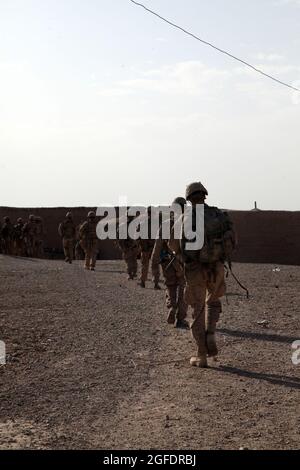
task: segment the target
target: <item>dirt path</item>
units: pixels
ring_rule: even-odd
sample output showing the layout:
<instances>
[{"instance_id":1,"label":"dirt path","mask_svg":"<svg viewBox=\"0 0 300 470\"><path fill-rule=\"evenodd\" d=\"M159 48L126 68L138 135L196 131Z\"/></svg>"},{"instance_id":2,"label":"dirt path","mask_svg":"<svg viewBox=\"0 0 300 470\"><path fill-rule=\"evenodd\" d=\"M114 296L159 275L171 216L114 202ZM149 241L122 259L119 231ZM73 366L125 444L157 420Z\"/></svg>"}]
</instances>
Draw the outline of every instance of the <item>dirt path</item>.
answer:
<instances>
[{"instance_id":1,"label":"dirt path","mask_svg":"<svg viewBox=\"0 0 300 470\"><path fill-rule=\"evenodd\" d=\"M300 410L300 366L292 365L292 341L299 339L300 268L282 266L280 272L273 272L271 265L238 265L235 270L249 286L252 296L249 302L234 283L229 282L228 306L224 301L224 314L219 325L218 338L221 349L220 361L206 371L189 367L189 358L194 348L189 332L175 330L165 323L164 292L153 291L150 282L145 290L138 288L135 282L127 282L122 262L99 262L95 273L85 272L78 262L70 266L62 262L9 258L0 255L0 339L6 342L8 363L0 368L0 448L103 448L234 449L299 448ZM268 322L265 327L257 323L263 320Z\"/></svg>"}]
</instances>

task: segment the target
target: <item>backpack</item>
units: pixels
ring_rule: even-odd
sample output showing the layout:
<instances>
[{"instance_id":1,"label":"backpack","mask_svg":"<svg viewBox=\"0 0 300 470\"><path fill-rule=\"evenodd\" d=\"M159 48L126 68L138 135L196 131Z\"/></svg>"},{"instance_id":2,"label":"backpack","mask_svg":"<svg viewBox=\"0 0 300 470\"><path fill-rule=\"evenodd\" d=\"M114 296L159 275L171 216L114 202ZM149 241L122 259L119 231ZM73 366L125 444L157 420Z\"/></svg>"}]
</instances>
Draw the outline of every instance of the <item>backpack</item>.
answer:
<instances>
[{"instance_id":1,"label":"backpack","mask_svg":"<svg viewBox=\"0 0 300 470\"><path fill-rule=\"evenodd\" d=\"M189 242L193 242L193 240L187 240L185 237L184 230L182 231L181 246L181 250L184 262L186 263L197 262L203 264L212 264L218 262L218 261L231 263L231 255L235 246L235 236L232 222L227 212L221 210L216 207L212 207L205 204L204 207L204 246L199 250L187 250L185 245ZM193 231L196 231L196 212L193 208L192 215L192 225Z\"/></svg>"}]
</instances>

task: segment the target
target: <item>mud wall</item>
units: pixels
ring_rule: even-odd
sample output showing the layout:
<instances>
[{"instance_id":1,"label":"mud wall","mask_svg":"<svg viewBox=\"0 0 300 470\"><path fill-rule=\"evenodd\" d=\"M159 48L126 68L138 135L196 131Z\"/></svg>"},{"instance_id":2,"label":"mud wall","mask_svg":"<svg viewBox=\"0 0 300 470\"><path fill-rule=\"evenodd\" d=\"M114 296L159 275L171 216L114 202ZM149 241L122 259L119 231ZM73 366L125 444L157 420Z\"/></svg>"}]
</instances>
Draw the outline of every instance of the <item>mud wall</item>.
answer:
<instances>
[{"instance_id":1,"label":"mud wall","mask_svg":"<svg viewBox=\"0 0 300 470\"><path fill-rule=\"evenodd\" d=\"M234 260L240 262L265 263L281 264L300 265L300 212L254 211L230 211L238 236L238 248L234 256ZM7 214L14 223L19 216L26 220L31 213L43 217L46 234L45 239L45 249L48 256L58 257L62 256L62 250L61 241L57 230L59 222L63 220L68 208L41 208L27 209L0 207L0 221ZM100 259L120 259L120 253L112 241L105 241L100 243ZM78 207L72 209L74 220L77 225L84 220L88 211L93 208Z\"/></svg>"},{"instance_id":2,"label":"mud wall","mask_svg":"<svg viewBox=\"0 0 300 470\"><path fill-rule=\"evenodd\" d=\"M270 263L296 265L300 265L300 212L276 211L232 211L230 213L235 225L238 236L238 248L235 254L235 260L241 262Z\"/></svg>"},{"instance_id":3,"label":"mud wall","mask_svg":"<svg viewBox=\"0 0 300 470\"><path fill-rule=\"evenodd\" d=\"M2 222L4 216L8 215L13 223L20 217L25 221L27 220L30 214L42 217L44 225L45 234L44 241L44 248L46 257L63 258L63 252L61 239L58 233L58 226L61 221L63 221L66 214L70 209L65 207L57 208L16 208L0 207L0 221ZM113 241L108 240L100 243L100 249L99 258L104 259L120 259L120 253ZM78 225L85 221L89 210L97 210L93 208L77 207L79 208L71 208L75 224Z\"/></svg>"}]
</instances>

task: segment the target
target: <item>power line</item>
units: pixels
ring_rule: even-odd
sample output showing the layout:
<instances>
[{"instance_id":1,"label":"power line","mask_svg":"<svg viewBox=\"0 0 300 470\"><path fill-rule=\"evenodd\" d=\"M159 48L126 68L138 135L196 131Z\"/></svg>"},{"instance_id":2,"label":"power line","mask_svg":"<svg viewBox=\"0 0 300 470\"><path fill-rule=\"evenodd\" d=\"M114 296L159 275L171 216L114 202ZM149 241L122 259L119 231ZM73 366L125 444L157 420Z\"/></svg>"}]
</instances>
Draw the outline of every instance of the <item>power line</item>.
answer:
<instances>
[{"instance_id":1,"label":"power line","mask_svg":"<svg viewBox=\"0 0 300 470\"><path fill-rule=\"evenodd\" d=\"M300 89L294 86L284 82L268 74L249 63L218 47L213 44L202 39L189 31L178 25L163 17L157 13L145 6L145 5L134 0L128 0L132 3L142 8L153 15L157 17L168 24L176 28L195 39L204 44L216 50L221 53L226 55L235 60L250 68L256 72L274 81L295 91L300 92Z\"/></svg>"}]
</instances>

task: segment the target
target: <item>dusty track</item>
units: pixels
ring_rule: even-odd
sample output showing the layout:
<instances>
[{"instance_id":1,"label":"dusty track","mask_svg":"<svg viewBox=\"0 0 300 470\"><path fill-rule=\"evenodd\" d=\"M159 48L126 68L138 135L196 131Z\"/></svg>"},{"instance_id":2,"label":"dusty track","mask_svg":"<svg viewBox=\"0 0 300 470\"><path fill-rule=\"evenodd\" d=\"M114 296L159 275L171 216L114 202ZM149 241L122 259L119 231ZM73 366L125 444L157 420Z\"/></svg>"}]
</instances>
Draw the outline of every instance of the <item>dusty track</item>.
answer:
<instances>
[{"instance_id":1,"label":"dusty track","mask_svg":"<svg viewBox=\"0 0 300 470\"><path fill-rule=\"evenodd\" d=\"M149 283L146 290L139 289L135 282L127 282L123 262L99 262L95 273L84 271L78 262L70 266L62 262L11 258L0 255L0 339L7 344L8 364L0 367L0 448L124 448L261 449L281 449L299 448L300 408L300 367L291 363L292 341L299 338L300 268L283 266L280 272L272 272L272 265L237 265L236 270L249 287L253 297L248 301L233 281L229 282L228 306L224 300L224 314L219 325L218 338L221 349L220 361L207 370L189 368L189 357L195 348L188 332L174 330L165 323L164 293L154 291ZM268 329L258 324L262 320L268 320Z\"/></svg>"}]
</instances>

